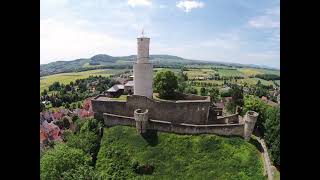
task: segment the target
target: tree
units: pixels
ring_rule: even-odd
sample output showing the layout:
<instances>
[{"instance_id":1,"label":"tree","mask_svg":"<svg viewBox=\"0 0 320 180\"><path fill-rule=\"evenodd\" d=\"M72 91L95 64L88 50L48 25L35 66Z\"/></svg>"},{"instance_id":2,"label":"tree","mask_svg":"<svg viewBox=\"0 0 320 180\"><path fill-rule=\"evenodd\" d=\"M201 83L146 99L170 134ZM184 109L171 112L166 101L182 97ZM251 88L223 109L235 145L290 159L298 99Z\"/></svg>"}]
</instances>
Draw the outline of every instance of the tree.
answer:
<instances>
[{"instance_id":1,"label":"tree","mask_svg":"<svg viewBox=\"0 0 320 180\"><path fill-rule=\"evenodd\" d=\"M185 90L186 93L189 94L198 94L198 93L197 89L191 86L192 87L187 87Z\"/></svg>"},{"instance_id":2,"label":"tree","mask_svg":"<svg viewBox=\"0 0 320 180\"><path fill-rule=\"evenodd\" d=\"M43 89L45 90L41 93L42 96L46 96L47 94L47 89Z\"/></svg>"},{"instance_id":3,"label":"tree","mask_svg":"<svg viewBox=\"0 0 320 180\"><path fill-rule=\"evenodd\" d=\"M63 178L67 180L91 180L98 179L98 177L94 170L93 171L93 167L89 166L85 166L81 165L82 166L77 166L77 168L75 169L71 169L62 173Z\"/></svg>"},{"instance_id":4,"label":"tree","mask_svg":"<svg viewBox=\"0 0 320 180\"><path fill-rule=\"evenodd\" d=\"M67 91L71 91L72 90L70 85L68 83L65 87L66 92Z\"/></svg>"},{"instance_id":5,"label":"tree","mask_svg":"<svg viewBox=\"0 0 320 180\"><path fill-rule=\"evenodd\" d=\"M81 93L82 93L86 91L87 91L87 85L84 81L82 84L81 82L78 86Z\"/></svg>"},{"instance_id":6,"label":"tree","mask_svg":"<svg viewBox=\"0 0 320 180\"><path fill-rule=\"evenodd\" d=\"M154 86L156 91L159 92L159 97L165 99L169 99L175 97L175 91L177 90L178 86L177 76L171 71L167 71L163 72L158 72L154 80Z\"/></svg>"},{"instance_id":7,"label":"tree","mask_svg":"<svg viewBox=\"0 0 320 180\"><path fill-rule=\"evenodd\" d=\"M207 94L207 92L205 88L203 87L201 87L200 92L201 97L202 96L206 96Z\"/></svg>"},{"instance_id":8,"label":"tree","mask_svg":"<svg viewBox=\"0 0 320 180\"><path fill-rule=\"evenodd\" d=\"M65 115L62 119L64 129L69 129L70 127L70 118L66 116Z\"/></svg>"},{"instance_id":9,"label":"tree","mask_svg":"<svg viewBox=\"0 0 320 180\"><path fill-rule=\"evenodd\" d=\"M74 123L79 119L78 115L74 115L72 118L72 122Z\"/></svg>"},{"instance_id":10,"label":"tree","mask_svg":"<svg viewBox=\"0 0 320 180\"><path fill-rule=\"evenodd\" d=\"M59 82L54 82L53 84L49 86L49 91L59 91L61 87L61 86Z\"/></svg>"},{"instance_id":11,"label":"tree","mask_svg":"<svg viewBox=\"0 0 320 180\"><path fill-rule=\"evenodd\" d=\"M45 110L45 106L40 100L40 112L44 111Z\"/></svg>"},{"instance_id":12,"label":"tree","mask_svg":"<svg viewBox=\"0 0 320 180\"><path fill-rule=\"evenodd\" d=\"M216 87L212 87L209 91L210 98L212 103L216 102L220 97L220 93L218 88Z\"/></svg>"},{"instance_id":13,"label":"tree","mask_svg":"<svg viewBox=\"0 0 320 180\"><path fill-rule=\"evenodd\" d=\"M243 106L243 92L242 88L239 87L241 86L236 85L232 85L231 89L230 90L230 94L232 98L232 101L234 101L234 104L237 106Z\"/></svg>"},{"instance_id":14,"label":"tree","mask_svg":"<svg viewBox=\"0 0 320 180\"><path fill-rule=\"evenodd\" d=\"M70 104L67 102L66 101L65 106L68 110L70 108Z\"/></svg>"},{"instance_id":15,"label":"tree","mask_svg":"<svg viewBox=\"0 0 320 180\"><path fill-rule=\"evenodd\" d=\"M72 104L72 109L76 109L77 108L77 104L75 103Z\"/></svg>"},{"instance_id":16,"label":"tree","mask_svg":"<svg viewBox=\"0 0 320 180\"><path fill-rule=\"evenodd\" d=\"M265 113L268 106L266 103L259 98L252 95L247 95L249 96L245 96L244 100L244 104L242 114L243 115L248 111L250 110L259 113L259 114L255 127L261 135L263 135L265 130L264 124L265 120Z\"/></svg>"},{"instance_id":17,"label":"tree","mask_svg":"<svg viewBox=\"0 0 320 180\"><path fill-rule=\"evenodd\" d=\"M82 169L90 169L89 165L91 161L91 157L80 149L73 148L68 146L64 144L59 143L55 145L53 149L48 150L42 157L40 161L40 178L43 179L64 179L63 177L64 173L72 170L73 169L79 169L82 165ZM87 179L91 179L90 175L89 173Z\"/></svg>"},{"instance_id":18,"label":"tree","mask_svg":"<svg viewBox=\"0 0 320 180\"><path fill-rule=\"evenodd\" d=\"M68 134L66 137L66 144L70 147L71 147L83 150L86 153L92 156L93 156L97 155L99 148L99 135L94 132L90 131L82 132L80 131L79 133L75 134Z\"/></svg>"},{"instance_id":19,"label":"tree","mask_svg":"<svg viewBox=\"0 0 320 180\"><path fill-rule=\"evenodd\" d=\"M266 119L264 123L265 131L264 137L266 141L269 151L271 155L271 158L275 165L280 166L280 106L275 106L277 107L271 107L267 108L266 113Z\"/></svg>"}]
</instances>

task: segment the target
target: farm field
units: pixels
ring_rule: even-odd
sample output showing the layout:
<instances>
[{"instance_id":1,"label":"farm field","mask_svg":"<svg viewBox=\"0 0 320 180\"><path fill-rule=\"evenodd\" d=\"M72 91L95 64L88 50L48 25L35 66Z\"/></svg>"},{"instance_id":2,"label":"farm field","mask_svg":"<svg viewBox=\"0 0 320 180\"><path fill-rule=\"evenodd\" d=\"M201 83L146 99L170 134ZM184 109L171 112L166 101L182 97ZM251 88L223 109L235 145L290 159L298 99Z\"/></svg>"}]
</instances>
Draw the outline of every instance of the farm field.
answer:
<instances>
[{"instance_id":1,"label":"farm field","mask_svg":"<svg viewBox=\"0 0 320 180\"><path fill-rule=\"evenodd\" d=\"M263 163L260 152L254 145L249 143L238 137L227 138L215 135L179 135L170 133L156 132L150 132L147 136L142 136L136 132L136 128L124 126L117 126L105 129L97 159L96 169L99 174L105 177L126 177L129 179L267 179L263 175ZM131 167L137 167L138 172L133 171ZM147 168L150 172L144 172Z\"/></svg>"},{"instance_id":2,"label":"farm field","mask_svg":"<svg viewBox=\"0 0 320 180\"><path fill-rule=\"evenodd\" d=\"M271 85L275 86L273 82L271 81L264 80L259 78L244 78L246 79L242 79L238 80L238 82L245 83L253 85L257 84L257 83L260 79L261 84L266 85Z\"/></svg>"},{"instance_id":3,"label":"farm field","mask_svg":"<svg viewBox=\"0 0 320 180\"><path fill-rule=\"evenodd\" d=\"M116 69L99 69L97 70L92 70L80 72L66 73L57 74L53 75L40 77L40 92L44 91L43 90L48 88L52 83L57 82L55 81L65 84L71 83L69 82L74 81L77 79L83 79L89 77L90 75L97 76L101 75L102 76L109 76L116 73L123 71L126 71L127 69L122 70Z\"/></svg>"},{"instance_id":4,"label":"farm field","mask_svg":"<svg viewBox=\"0 0 320 180\"><path fill-rule=\"evenodd\" d=\"M241 76L245 79L239 79L236 83L246 83L251 85L255 85L259 79L263 85L274 85L273 81L267 81L262 79L256 78L249 78L250 75L262 74L266 73L280 75L280 71L261 69L248 68L228 69L213 69L205 67L203 68L192 68L188 69L183 73L187 73L189 80L193 79L197 77L207 77L214 74L219 73L220 77L225 76L229 77L232 76ZM52 83L57 81L61 83L66 84L77 79L83 79L88 77L91 75L95 75L108 76L119 73L127 71L132 69L100 69L96 70L92 70L80 72L68 73L64 73L47 76L40 77L40 92L49 87ZM155 76L157 72L165 71L169 70L174 72L176 75L181 69L167 68L154 68L154 72L153 76ZM195 80L199 82L212 83L219 85L223 85L224 80ZM280 80L275 81L280 85ZM201 87L194 86L199 90Z\"/></svg>"}]
</instances>

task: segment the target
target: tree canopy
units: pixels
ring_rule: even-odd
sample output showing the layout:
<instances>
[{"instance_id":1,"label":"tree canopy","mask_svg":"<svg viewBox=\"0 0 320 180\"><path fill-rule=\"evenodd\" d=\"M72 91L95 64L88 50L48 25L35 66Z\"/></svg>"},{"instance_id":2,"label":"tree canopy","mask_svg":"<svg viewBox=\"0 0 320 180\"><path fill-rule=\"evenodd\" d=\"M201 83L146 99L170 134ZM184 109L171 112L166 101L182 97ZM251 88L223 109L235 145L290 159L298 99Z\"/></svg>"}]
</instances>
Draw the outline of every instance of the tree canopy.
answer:
<instances>
[{"instance_id":1,"label":"tree canopy","mask_svg":"<svg viewBox=\"0 0 320 180\"><path fill-rule=\"evenodd\" d=\"M271 107L267 108L266 113L266 119L264 124L265 128L265 134L264 134L267 145L273 161L277 166L280 166L280 106L275 106L277 107Z\"/></svg>"},{"instance_id":2,"label":"tree canopy","mask_svg":"<svg viewBox=\"0 0 320 180\"><path fill-rule=\"evenodd\" d=\"M169 99L175 97L175 92L178 88L178 83L177 76L171 71L164 71L166 72L161 72L157 73L155 78L154 79L154 86L155 90L159 93L159 97L165 99Z\"/></svg>"},{"instance_id":3,"label":"tree canopy","mask_svg":"<svg viewBox=\"0 0 320 180\"><path fill-rule=\"evenodd\" d=\"M90 167L89 164L91 161L91 157L87 154L81 150L67 146L67 145L59 143L55 145L53 149L48 150L42 157L40 161L40 175L41 179L62 179L64 173L68 174L75 169L77 170L90 171Z\"/></svg>"}]
</instances>

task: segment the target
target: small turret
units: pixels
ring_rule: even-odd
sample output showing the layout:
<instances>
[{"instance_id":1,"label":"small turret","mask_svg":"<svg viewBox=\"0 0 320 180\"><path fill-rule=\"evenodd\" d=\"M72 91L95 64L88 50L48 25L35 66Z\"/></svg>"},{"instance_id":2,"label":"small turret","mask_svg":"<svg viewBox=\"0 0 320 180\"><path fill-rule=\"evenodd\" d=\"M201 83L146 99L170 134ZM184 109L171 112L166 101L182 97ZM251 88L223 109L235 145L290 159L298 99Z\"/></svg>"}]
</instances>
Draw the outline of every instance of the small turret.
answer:
<instances>
[{"instance_id":1,"label":"small turret","mask_svg":"<svg viewBox=\"0 0 320 180\"><path fill-rule=\"evenodd\" d=\"M134 120L135 118L137 132L139 132L141 134L145 133L147 131L148 125L148 110L147 108L144 112L140 109L136 109L134 112Z\"/></svg>"},{"instance_id":2,"label":"small turret","mask_svg":"<svg viewBox=\"0 0 320 180\"><path fill-rule=\"evenodd\" d=\"M255 126L255 124L259 115L257 112L252 111L248 111L245 116L244 119L244 139L248 141L250 138Z\"/></svg>"}]
</instances>

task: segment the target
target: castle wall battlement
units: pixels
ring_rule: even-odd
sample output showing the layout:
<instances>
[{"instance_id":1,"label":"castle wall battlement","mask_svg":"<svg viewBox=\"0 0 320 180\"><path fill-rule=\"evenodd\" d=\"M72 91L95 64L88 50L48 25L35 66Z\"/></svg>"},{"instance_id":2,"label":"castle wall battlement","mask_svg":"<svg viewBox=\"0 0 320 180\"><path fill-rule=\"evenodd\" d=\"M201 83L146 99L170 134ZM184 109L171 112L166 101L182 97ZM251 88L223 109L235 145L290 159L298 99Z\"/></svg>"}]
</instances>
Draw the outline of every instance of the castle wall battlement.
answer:
<instances>
[{"instance_id":1,"label":"castle wall battlement","mask_svg":"<svg viewBox=\"0 0 320 180\"><path fill-rule=\"evenodd\" d=\"M179 134L215 134L227 136L239 136L243 137L244 135L244 124L223 124L205 125L183 124L185 123L178 124L166 121L159 120L149 119L147 127L147 129L160 131L165 132L171 132ZM105 125L109 127L117 125L135 126L135 120L133 117L121 116L113 114L104 113L103 115L104 119Z\"/></svg>"},{"instance_id":2,"label":"castle wall battlement","mask_svg":"<svg viewBox=\"0 0 320 180\"><path fill-rule=\"evenodd\" d=\"M148 129L166 132L173 132L179 134L214 134L230 136L232 135L244 137L247 140L249 140L253 130L258 114L252 111L247 112L247 113L243 120L237 113L229 116L217 116L212 113L212 108L208 99L191 101L162 101L151 99L147 97L135 95L127 96L127 101L110 100L102 95L100 95L92 99L92 108L96 117L102 117L106 126L124 125L131 126L136 126L138 133L144 133Z\"/></svg>"}]
</instances>

